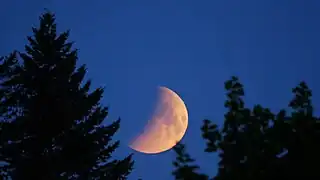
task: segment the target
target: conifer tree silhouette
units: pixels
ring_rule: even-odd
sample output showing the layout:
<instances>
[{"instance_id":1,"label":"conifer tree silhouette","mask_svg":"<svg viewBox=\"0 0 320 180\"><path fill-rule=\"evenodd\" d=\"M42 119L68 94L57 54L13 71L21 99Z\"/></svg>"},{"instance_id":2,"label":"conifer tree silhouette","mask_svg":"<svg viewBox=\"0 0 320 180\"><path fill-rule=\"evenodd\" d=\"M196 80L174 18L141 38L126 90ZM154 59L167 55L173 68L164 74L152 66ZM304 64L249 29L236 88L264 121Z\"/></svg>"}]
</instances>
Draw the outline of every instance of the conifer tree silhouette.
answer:
<instances>
[{"instance_id":1,"label":"conifer tree silhouette","mask_svg":"<svg viewBox=\"0 0 320 180\"><path fill-rule=\"evenodd\" d=\"M313 106L311 103L311 91L307 86L305 82L301 82L297 87L293 89L294 97L289 106L291 113L287 113L284 109L275 114L260 105L255 105L252 109L246 108L243 100L244 92L243 86L239 81L237 77L233 77L225 83L225 88L227 92L227 100L224 106L229 110L225 115L224 125L220 128L209 120L205 120L201 128L203 137L206 143L205 153L218 153L220 159L218 166L217 174L210 179L219 180L241 179L252 180L266 180L278 178L290 179L294 178L313 179L319 179L320 175L317 170L320 157L320 121L319 117L315 117ZM187 162L183 160L184 155L181 151L181 143L174 148L177 155L176 161L174 161L175 170L173 172L175 179L182 179L189 180L192 174L199 174L192 168L184 168L189 166ZM184 174L176 174L184 170ZM183 148L185 155L186 150ZM199 167L195 164L194 167Z\"/></svg>"},{"instance_id":2,"label":"conifer tree silhouette","mask_svg":"<svg viewBox=\"0 0 320 180\"><path fill-rule=\"evenodd\" d=\"M77 68L77 51L72 48L73 43L68 41L69 31L58 34L55 21L55 15L48 11L40 16L40 27L32 28L33 36L28 37L29 44L25 46L25 53L16 52L7 57L2 58L0 62L0 118L1 122L0 129L0 161L4 162L0 170L4 178L9 177L14 180L26 179L41 180L66 179L107 179L113 180L126 179L133 167L132 154L121 160L112 159L112 154L119 145L119 141L112 141L113 136L120 127L120 119L107 125L103 122L108 114L108 109L99 103L104 91L100 88L90 91L91 80L84 81L86 70L85 64Z\"/></svg>"}]
</instances>

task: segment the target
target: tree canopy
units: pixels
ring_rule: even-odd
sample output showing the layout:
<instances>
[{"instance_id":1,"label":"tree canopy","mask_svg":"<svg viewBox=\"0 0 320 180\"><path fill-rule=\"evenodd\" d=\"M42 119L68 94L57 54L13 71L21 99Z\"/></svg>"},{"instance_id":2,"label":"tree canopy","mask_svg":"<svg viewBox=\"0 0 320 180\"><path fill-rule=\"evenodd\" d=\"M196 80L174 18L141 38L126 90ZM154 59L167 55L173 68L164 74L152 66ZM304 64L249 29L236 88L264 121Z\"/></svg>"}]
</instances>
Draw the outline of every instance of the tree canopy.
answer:
<instances>
[{"instance_id":1,"label":"tree canopy","mask_svg":"<svg viewBox=\"0 0 320 180\"><path fill-rule=\"evenodd\" d=\"M205 153L218 153L220 159L218 166L217 174L210 179L219 180L241 179L252 180L274 179L279 177L287 179L292 178L315 179L319 179L320 175L318 172L318 163L320 159L320 118L314 116L314 109L311 100L312 93L304 81L292 90L294 96L293 100L289 103L289 111L285 109L273 114L269 109L256 104L252 109L246 107L243 99L244 93L244 88L237 77L233 77L228 81L226 81L225 86L227 98L224 106L228 109L222 128L209 120L204 120L201 129L203 138L206 144ZM190 155L186 151L184 145L180 144L174 148L177 155L176 159L173 164L175 168L173 172L175 179L200 179L196 176L200 176L208 180L210 176L202 175L196 171L199 167L196 165L184 160L186 156L191 159ZM189 178L193 176L198 178Z\"/></svg>"},{"instance_id":2,"label":"tree canopy","mask_svg":"<svg viewBox=\"0 0 320 180\"><path fill-rule=\"evenodd\" d=\"M100 100L104 91L102 87L90 91L91 80L84 81L86 70L86 65L77 66L77 50L72 48L73 43L68 41L69 31L58 34L55 21L55 14L48 12L41 15L39 27L32 28L33 35L28 37L28 43L25 47L25 53L15 52L0 60L0 135L0 159L3 163L0 169L3 178L8 177L14 180L27 179L112 179L126 179L133 167L132 154L120 160L112 159L112 154L119 145L119 141L113 141L112 138L119 128L120 124L120 119L112 122L107 125L104 121L108 114L108 108L101 105Z\"/></svg>"}]
</instances>

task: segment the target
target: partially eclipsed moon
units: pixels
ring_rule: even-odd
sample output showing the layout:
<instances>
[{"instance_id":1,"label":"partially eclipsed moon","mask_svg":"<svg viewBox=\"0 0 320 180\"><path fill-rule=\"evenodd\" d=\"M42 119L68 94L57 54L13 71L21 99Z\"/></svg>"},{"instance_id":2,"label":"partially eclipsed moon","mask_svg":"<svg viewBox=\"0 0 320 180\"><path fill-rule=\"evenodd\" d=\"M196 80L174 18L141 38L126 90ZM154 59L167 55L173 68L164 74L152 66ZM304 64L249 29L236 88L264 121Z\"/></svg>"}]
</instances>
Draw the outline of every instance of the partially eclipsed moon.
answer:
<instances>
[{"instance_id":1,"label":"partially eclipsed moon","mask_svg":"<svg viewBox=\"0 0 320 180\"><path fill-rule=\"evenodd\" d=\"M187 109L184 103L180 97L176 93L169 89L165 87L159 87L159 96L154 114L144 129L143 133L136 137L129 146L133 149L137 151L149 154L153 154L162 152L171 149L174 145L181 140L185 133L188 125L188 114Z\"/></svg>"}]
</instances>

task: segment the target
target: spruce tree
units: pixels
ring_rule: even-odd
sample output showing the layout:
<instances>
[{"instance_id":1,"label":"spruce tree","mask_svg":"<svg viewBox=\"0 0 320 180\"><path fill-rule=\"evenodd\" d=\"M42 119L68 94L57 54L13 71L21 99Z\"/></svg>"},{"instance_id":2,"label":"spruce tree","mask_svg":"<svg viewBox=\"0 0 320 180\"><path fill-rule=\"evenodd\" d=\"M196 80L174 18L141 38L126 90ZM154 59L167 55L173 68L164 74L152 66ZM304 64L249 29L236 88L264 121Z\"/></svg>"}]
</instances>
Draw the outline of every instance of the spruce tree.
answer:
<instances>
[{"instance_id":1,"label":"spruce tree","mask_svg":"<svg viewBox=\"0 0 320 180\"><path fill-rule=\"evenodd\" d=\"M208 176L203 174L198 173L197 171L199 168L199 166L195 165L194 162L195 160L191 158L189 154L185 151L185 145L184 145L180 143L176 143L178 144L174 147L177 154L178 155L173 163L173 164L176 169L176 170L171 173L175 176L175 179L178 180L196 180L194 179L201 180L207 180L208 178Z\"/></svg>"},{"instance_id":2,"label":"spruce tree","mask_svg":"<svg viewBox=\"0 0 320 180\"><path fill-rule=\"evenodd\" d=\"M68 41L69 31L58 34L55 21L55 14L46 11L40 18L40 26L32 29L34 35L27 38L29 43L25 47L25 53L15 53L2 59L0 67L0 98L1 102L0 109L1 130L0 149L0 161L5 162L1 169L2 174L7 176L14 180L27 179L39 180L62 179L106 179L111 180L126 179L133 167L132 154L121 160L112 159L112 154L119 145L119 141L113 141L112 138L119 128L120 119L107 125L103 123L108 114L108 108L101 105L100 100L103 94L103 88L98 88L90 91L91 81L84 81L86 70L85 65L77 67L77 50L72 48L73 43Z\"/></svg>"},{"instance_id":3,"label":"spruce tree","mask_svg":"<svg viewBox=\"0 0 320 180\"><path fill-rule=\"evenodd\" d=\"M265 108L260 105L256 105L251 109L246 107L243 98L244 94L244 90L243 86L236 77L231 77L233 78L225 83L225 88L227 92L227 99L224 105L228 110L225 116L223 126L220 128L209 120L205 120L201 128L203 137L206 143L206 147L204 151L208 153L217 153L221 159L217 164L218 168L217 173L212 179L217 180L243 179L250 180L266 180L280 178L290 179L294 178L311 179L320 179L317 165L320 160L320 119L314 115L314 109L311 100L311 91L305 83L301 82L297 87L292 90L294 96L293 100L289 103L289 114L286 109L281 110L277 113L273 113L267 108ZM200 174L195 172L193 168L184 168L189 166L189 162L182 160L187 151L183 148L184 155L181 151L181 145L177 145L174 149L177 155L176 159L180 162L179 166L175 166L174 173L175 179L190 179L190 173L195 177ZM183 175L175 173L184 171ZM211 163L216 164L216 162Z\"/></svg>"}]
</instances>

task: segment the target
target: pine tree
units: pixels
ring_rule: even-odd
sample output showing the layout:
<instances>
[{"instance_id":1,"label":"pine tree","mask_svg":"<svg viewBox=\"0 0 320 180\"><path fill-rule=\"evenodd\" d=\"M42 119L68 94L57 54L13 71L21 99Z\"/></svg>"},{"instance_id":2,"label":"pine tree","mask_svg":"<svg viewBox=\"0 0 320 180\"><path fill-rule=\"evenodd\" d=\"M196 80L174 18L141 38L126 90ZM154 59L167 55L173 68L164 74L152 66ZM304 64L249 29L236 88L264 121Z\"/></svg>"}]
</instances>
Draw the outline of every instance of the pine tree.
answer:
<instances>
[{"instance_id":1,"label":"pine tree","mask_svg":"<svg viewBox=\"0 0 320 180\"><path fill-rule=\"evenodd\" d=\"M174 149L178 156L176 157L176 161L173 162L174 167L176 167L176 170L172 173L175 177L176 180L195 180L193 179L202 180L207 180L208 178L208 176L203 174L198 173L197 171L199 168L200 167L194 164L193 164L195 160L191 158L189 154L185 152L185 145L178 143L174 148Z\"/></svg>"},{"instance_id":2,"label":"pine tree","mask_svg":"<svg viewBox=\"0 0 320 180\"><path fill-rule=\"evenodd\" d=\"M103 93L103 88L98 88L90 92L91 80L84 81L86 70L85 64L76 68L77 58L77 51L72 48L73 43L67 41L69 36L69 31L58 34L56 26L54 13L46 12L40 17L40 27L32 28L33 36L28 37L29 44L25 46L26 53L14 53L10 56L2 59L0 67L0 98L1 102L0 109L1 126L0 153L0 160L7 164L0 168L2 174L6 174L14 180L27 179L41 180L46 179L106 179L111 180L126 179L133 167L132 154L121 160L112 159L112 154L119 145L119 141L112 141L113 136L119 128L120 119L106 126L103 122L108 114L108 109L99 103Z\"/></svg>"},{"instance_id":3,"label":"pine tree","mask_svg":"<svg viewBox=\"0 0 320 180\"><path fill-rule=\"evenodd\" d=\"M260 105L255 105L252 109L246 108L243 100L244 92L243 86L236 77L231 77L233 78L225 83L228 98L224 106L229 110L226 112L223 126L220 128L209 120L205 120L201 128L202 132L202 136L206 142L206 147L205 152L210 153L218 153L220 158L218 165L218 173L211 179L218 180L243 179L250 180L266 180L278 178L292 179L298 177L305 179L320 179L316 164L320 161L319 150L320 152L320 119L314 116L314 111L311 102L311 91L303 81L300 85L293 89L294 96L293 100L288 104L293 113L289 114L283 109L274 115L268 108L264 108ZM174 174L176 179L190 179L190 173L198 175L193 169L187 168L188 172L178 176ZM182 171L183 167L188 166L188 162L183 162L173 171L178 172ZM177 155L177 159L181 159L184 155L180 153L180 145L174 148Z\"/></svg>"}]
</instances>

